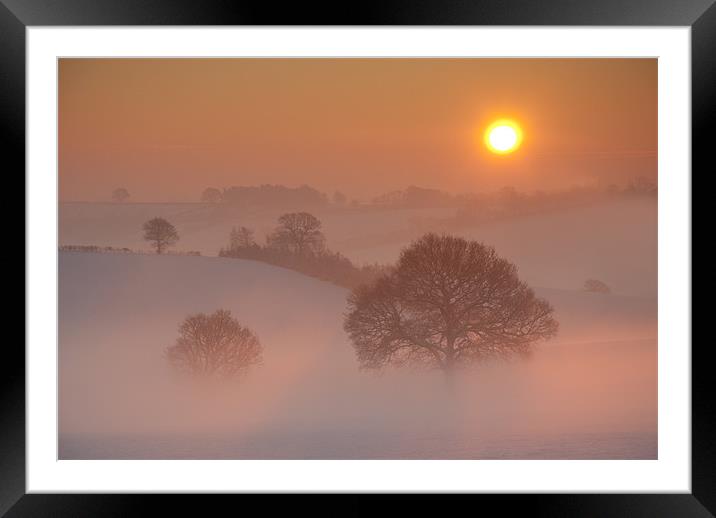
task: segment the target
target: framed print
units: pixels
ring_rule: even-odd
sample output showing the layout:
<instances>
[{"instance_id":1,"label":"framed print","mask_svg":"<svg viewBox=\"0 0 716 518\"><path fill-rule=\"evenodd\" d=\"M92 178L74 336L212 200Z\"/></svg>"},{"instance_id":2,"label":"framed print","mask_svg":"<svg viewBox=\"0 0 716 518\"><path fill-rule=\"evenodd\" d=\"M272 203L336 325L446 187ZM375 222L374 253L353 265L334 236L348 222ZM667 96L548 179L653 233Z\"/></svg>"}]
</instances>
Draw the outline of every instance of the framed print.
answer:
<instances>
[{"instance_id":1,"label":"framed print","mask_svg":"<svg viewBox=\"0 0 716 518\"><path fill-rule=\"evenodd\" d=\"M707 516L714 510L713 425L705 358L691 339L691 169L706 167L713 109L715 8L704 2L657 6L608 2L597 17L584 4L550 1L549 8L523 9L516 3L367 9L350 21L327 13L248 14L215 3L136 7L110 2L56 4L4 2L3 11L3 122L14 169L26 171L26 342L5 376L2 508L10 516L141 515L144 493L531 493L522 502L541 515ZM359 512L365 497L352 496L351 512Z\"/></svg>"}]
</instances>

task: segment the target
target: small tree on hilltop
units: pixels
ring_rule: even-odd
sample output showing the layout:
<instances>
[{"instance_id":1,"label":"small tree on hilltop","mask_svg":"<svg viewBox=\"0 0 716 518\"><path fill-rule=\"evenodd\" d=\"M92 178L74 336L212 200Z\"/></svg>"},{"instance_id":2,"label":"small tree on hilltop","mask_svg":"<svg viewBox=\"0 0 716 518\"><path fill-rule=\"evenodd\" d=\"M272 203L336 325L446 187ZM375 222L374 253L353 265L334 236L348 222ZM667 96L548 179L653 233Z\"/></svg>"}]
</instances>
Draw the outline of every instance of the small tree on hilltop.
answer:
<instances>
[{"instance_id":1,"label":"small tree on hilltop","mask_svg":"<svg viewBox=\"0 0 716 518\"><path fill-rule=\"evenodd\" d=\"M178 234L174 226L165 219L157 217L147 221L143 224L144 240L152 242L157 254L161 254L168 246L174 245L179 238Z\"/></svg>"},{"instance_id":2,"label":"small tree on hilltop","mask_svg":"<svg viewBox=\"0 0 716 518\"><path fill-rule=\"evenodd\" d=\"M279 225L268 238L268 242L270 246L286 250L299 255L315 254L323 250L325 238L321 230L322 223L314 216L305 212L283 214L278 218Z\"/></svg>"},{"instance_id":3,"label":"small tree on hilltop","mask_svg":"<svg viewBox=\"0 0 716 518\"><path fill-rule=\"evenodd\" d=\"M187 316L179 327L179 336L174 345L167 348L166 357L170 364L180 372L202 378L218 378L225 379L241 377L254 365L260 364L262 360L262 347L258 339L251 330L240 325L238 321L232 317L230 311L221 309L209 315L201 313Z\"/></svg>"},{"instance_id":4,"label":"small tree on hilltop","mask_svg":"<svg viewBox=\"0 0 716 518\"><path fill-rule=\"evenodd\" d=\"M254 231L244 226L237 227L233 227L230 234L230 250L234 250L244 248L250 248L255 244L254 239Z\"/></svg>"},{"instance_id":5,"label":"small tree on hilltop","mask_svg":"<svg viewBox=\"0 0 716 518\"><path fill-rule=\"evenodd\" d=\"M121 202L119 203L126 201L130 196L130 195L127 189L123 188L116 188L112 193L112 200L116 202Z\"/></svg>"},{"instance_id":6,"label":"small tree on hilltop","mask_svg":"<svg viewBox=\"0 0 716 518\"><path fill-rule=\"evenodd\" d=\"M220 191L215 188L210 187L205 189L202 193L201 197L201 201L207 203L218 203L222 201L222 195Z\"/></svg>"},{"instance_id":7,"label":"small tree on hilltop","mask_svg":"<svg viewBox=\"0 0 716 518\"><path fill-rule=\"evenodd\" d=\"M350 296L344 326L353 344L361 367L371 369L391 364L419 363L442 369L448 377L459 366L467 363L528 353L535 341L552 337L557 332L558 324L553 317L553 309L547 301L536 297L533 291L519 279L516 266L498 256L494 249L477 242L455 237L427 234L403 250L395 269L371 284L360 286Z\"/></svg>"}]
</instances>

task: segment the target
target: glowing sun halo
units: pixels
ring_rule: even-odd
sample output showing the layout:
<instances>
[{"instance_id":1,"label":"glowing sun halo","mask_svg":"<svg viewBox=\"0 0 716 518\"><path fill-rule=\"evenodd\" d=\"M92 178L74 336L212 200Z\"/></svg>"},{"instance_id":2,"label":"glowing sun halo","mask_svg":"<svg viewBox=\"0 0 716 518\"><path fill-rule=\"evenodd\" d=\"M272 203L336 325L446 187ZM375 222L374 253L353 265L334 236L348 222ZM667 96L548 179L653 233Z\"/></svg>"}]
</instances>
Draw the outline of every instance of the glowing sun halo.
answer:
<instances>
[{"instance_id":1,"label":"glowing sun halo","mask_svg":"<svg viewBox=\"0 0 716 518\"><path fill-rule=\"evenodd\" d=\"M506 119L502 119L492 123L485 132L484 139L485 143L490 151L497 154L507 154L513 152L520 146L522 139L522 131L518 124L513 121Z\"/></svg>"}]
</instances>

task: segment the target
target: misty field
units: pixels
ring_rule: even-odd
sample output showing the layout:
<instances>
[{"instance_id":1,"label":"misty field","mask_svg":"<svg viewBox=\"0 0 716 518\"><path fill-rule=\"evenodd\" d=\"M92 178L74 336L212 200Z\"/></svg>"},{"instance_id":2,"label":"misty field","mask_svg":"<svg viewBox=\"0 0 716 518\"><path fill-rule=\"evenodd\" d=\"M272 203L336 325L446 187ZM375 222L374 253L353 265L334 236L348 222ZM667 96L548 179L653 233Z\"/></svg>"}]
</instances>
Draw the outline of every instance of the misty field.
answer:
<instances>
[{"instance_id":1,"label":"misty field","mask_svg":"<svg viewBox=\"0 0 716 518\"><path fill-rule=\"evenodd\" d=\"M655 204L638 200L564 210L531 217L447 230L489 243L518 266L521 275L554 307L560 333L553 339L537 345L531 359L476 366L447 387L439 373L390 368L378 374L359 370L354 351L342 326L346 310L347 289L287 269L255 261L215 256L236 219L253 227L261 237L268 233L278 213L194 204L61 204L60 244L90 243L102 246L143 248L137 228L151 216L167 217L177 226L183 250L198 250L203 256L59 252L59 325L59 454L62 459L110 458L381 459L439 458L446 459L652 459L657 457L657 358L656 233L644 233L655 213ZM176 337L178 324L186 315L225 308L254 331L263 346L263 363L231 390L201 392L175 382L163 353ZM451 213L443 209L371 211L345 209L319 212L329 245L359 263L395 261L401 248L427 230L439 230ZM610 295L583 291L582 282L591 277L605 280L614 290Z\"/></svg>"}]
</instances>

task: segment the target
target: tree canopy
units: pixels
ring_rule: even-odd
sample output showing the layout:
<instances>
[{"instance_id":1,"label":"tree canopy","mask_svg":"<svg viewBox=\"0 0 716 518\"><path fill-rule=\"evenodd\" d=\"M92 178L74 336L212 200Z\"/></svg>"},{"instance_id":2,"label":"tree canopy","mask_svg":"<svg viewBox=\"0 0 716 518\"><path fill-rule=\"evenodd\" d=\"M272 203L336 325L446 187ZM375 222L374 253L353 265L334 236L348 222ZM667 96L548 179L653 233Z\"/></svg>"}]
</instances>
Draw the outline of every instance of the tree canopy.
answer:
<instances>
[{"instance_id":1,"label":"tree canopy","mask_svg":"<svg viewBox=\"0 0 716 518\"><path fill-rule=\"evenodd\" d=\"M229 250L234 250L252 247L255 243L254 238L254 231L244 226L232 227L230 234Z\"/></svg>"},{"instance_id":2,"label":"tree canopy","mask_svg":"<svg viewBox=\"0 0 716 518\"><path fill-rule=\"evenodd\" d=\"M207 203L218 203L222 201L222 192L215 188L209 187L202 192L201 201Z\"/></svg>"},{"instance_id":3,"label":"tree canopy","mask_svg":"<svg viewBox=\"0 0 716 518\"><path fill-rule=\"evenodd\" d=\"M123 202L129 199L130 195L127 189L123 188L116 188L112 193L112 200L116 202Z\"/></svg>"},{"instance_id":4,"label":"tree canopy","mask_svg":"<svg viewBox=\"0 0 716 518\"><path fill-rule=\"evenodd\" d=\"M166 356L171 365L179 371L193 376L207 378L236 378L245 374L251 366L260 364L262 360L262 347L256 335L249 329L240 325L228 310L221 309L209 315L200 313L186 317L179 327L179 335L175 344L166 349Z\"/></svg>"},{"instance_id":5,"label":"tree canopy","mask_svg":"<svg viewBox=\"0 0 716 518\"><path fill-rule=\"evenodd\" d=\"M344 326L354 346L359 363L364 368L378 368L391 364L420 363L450 372L460 365L472 362L527 354L536 341L554 336L559 328L551 306L546 300L536 297L532 289L519 279L516 266L498 255L492 247L457 237L427 234L403 250L395 269L371 284L358 287L350 296Z\"/></svg>"},{"instance_id":6,"label":"tree canopy","mask_svg":"<svg viewBox=\"0 0 716 518\"><path fill-rule=\"evenodd\" d=\"M605 282L595 279L587 279L585 282L583 287L585 291L589 292L607 294L611 293L611 289Z\"/></svg>"},{"instance_id":7,"label":"tree canopy","mask_svg":"<svg viewBox=\"0 0 716 518\"><path fill-rule=\"evenodd\" d=\"M147 221L143 224L144 238L147 241L152 242L157 254L161 254L168 246L174 245L179 238L179 236L174 226L166 220L162 218L157 217Z\"/></svg>"},{"instance_id":8,"label":"tree canopy","mask_svg":"<svg viewBox=\"0 0 716 518\"><path fill-rule=\"evenodd\" d=\"M268 238L269 245L280 249L284 249L299 255L319 253L324 248L325 242L325 238L321 230L322 225L320 220L311 214L306 212L297 212L284 214L278 218L279 225Z\"/></svg>"}]
</instances>

